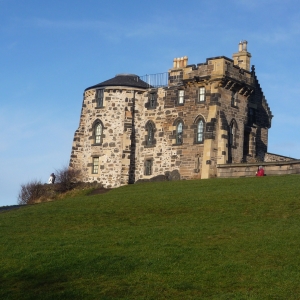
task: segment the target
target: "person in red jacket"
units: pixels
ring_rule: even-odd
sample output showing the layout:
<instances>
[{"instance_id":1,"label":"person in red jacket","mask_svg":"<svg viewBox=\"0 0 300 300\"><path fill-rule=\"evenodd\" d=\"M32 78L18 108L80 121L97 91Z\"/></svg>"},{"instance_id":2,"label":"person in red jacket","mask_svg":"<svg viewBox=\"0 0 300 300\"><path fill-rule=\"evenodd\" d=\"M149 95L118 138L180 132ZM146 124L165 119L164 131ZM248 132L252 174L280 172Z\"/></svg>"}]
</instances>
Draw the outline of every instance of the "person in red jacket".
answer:
<instances>
[{"instance_id":1,"label":"person in red jacket","mask_svg":"<svg viewBox=\"0 0 300 300\"><path fill-rule=\"evenodd\" d=\"M256 176L264 176L264 170L262 166L259 166L257 173L256 171Z\"/></svg>"}]
</instances>

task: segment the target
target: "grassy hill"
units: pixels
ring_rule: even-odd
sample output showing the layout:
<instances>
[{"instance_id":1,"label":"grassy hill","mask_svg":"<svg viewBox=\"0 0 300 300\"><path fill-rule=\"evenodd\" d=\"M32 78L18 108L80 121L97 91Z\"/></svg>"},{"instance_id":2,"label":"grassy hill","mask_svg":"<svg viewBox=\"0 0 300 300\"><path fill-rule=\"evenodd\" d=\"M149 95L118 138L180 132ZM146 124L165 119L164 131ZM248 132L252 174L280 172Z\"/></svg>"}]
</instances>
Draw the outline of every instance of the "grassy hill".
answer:
<instances>
[{"instance_id":1,"label":"grassy hill","mask_svg":"<svg viewBox=\"0 0 300 300\"><path fill-rule=\"evenodd\" d=\"M136 184L112 190L105 194L89 196L85 190L64 200L28 206L0 214L0 299L181 299L300 299L300 175L275 177L203 180Z\"/></svg>"}]
</instances>

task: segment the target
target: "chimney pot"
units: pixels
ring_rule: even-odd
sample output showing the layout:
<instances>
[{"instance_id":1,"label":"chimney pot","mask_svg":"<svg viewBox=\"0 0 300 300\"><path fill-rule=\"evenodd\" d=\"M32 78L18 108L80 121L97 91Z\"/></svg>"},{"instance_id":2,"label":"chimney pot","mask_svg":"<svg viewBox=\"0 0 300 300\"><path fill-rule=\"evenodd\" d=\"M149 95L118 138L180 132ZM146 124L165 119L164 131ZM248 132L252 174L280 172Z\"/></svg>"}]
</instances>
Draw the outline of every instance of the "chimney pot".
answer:
<instances>
[{"instance_id":1,"label":"chimney pot","mask_svg":"<svg viewBox=\"0 0 300 300\"><path fill-rule=\"evenodd\" d=\"M243 44L241 40L239 43L239 48L238 49L240 53L243 49Z\"/></svg>"}]
</instances>

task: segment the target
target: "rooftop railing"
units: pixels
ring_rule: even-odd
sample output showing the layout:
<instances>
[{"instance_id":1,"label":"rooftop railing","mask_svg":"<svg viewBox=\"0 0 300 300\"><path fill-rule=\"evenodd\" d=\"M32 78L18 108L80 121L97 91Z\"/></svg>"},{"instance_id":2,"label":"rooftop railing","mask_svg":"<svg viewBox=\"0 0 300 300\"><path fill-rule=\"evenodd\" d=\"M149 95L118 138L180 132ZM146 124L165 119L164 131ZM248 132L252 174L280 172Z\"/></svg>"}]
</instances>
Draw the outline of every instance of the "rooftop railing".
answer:
<instances>
[{"instance_id":1,"label":"rooftop railing","mask_svg":"<svg viewBox=\"0 0 300 300\"><path fill-rule=\"evenodd\" d=\"M151 87L156 88L160 87L164 87L168 86L168 72L164 72L166 73L148 74L141 76L138 77L149 85L149 89Z\"/></svg>"}]
</instances>

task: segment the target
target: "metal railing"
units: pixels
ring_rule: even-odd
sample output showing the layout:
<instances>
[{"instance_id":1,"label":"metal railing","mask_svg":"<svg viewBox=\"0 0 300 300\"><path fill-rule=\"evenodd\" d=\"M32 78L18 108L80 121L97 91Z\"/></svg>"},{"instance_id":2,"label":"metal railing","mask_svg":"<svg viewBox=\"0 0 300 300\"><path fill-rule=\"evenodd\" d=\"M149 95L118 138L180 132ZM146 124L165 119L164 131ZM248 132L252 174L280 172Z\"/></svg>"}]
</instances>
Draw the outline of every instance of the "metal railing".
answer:
<instances>
[{"instance_id":1,"label":"metal railing","mask_svg":"<svg viewBox=\"0 0 300 300\"><path fill-rule=\"evenodd\" d=\"M168 86L168 72L164 72L166 73L150 74L148 74L141 76L138 77L145 82L151 87L155 88Z\"/></svg>"}]
</instances>

